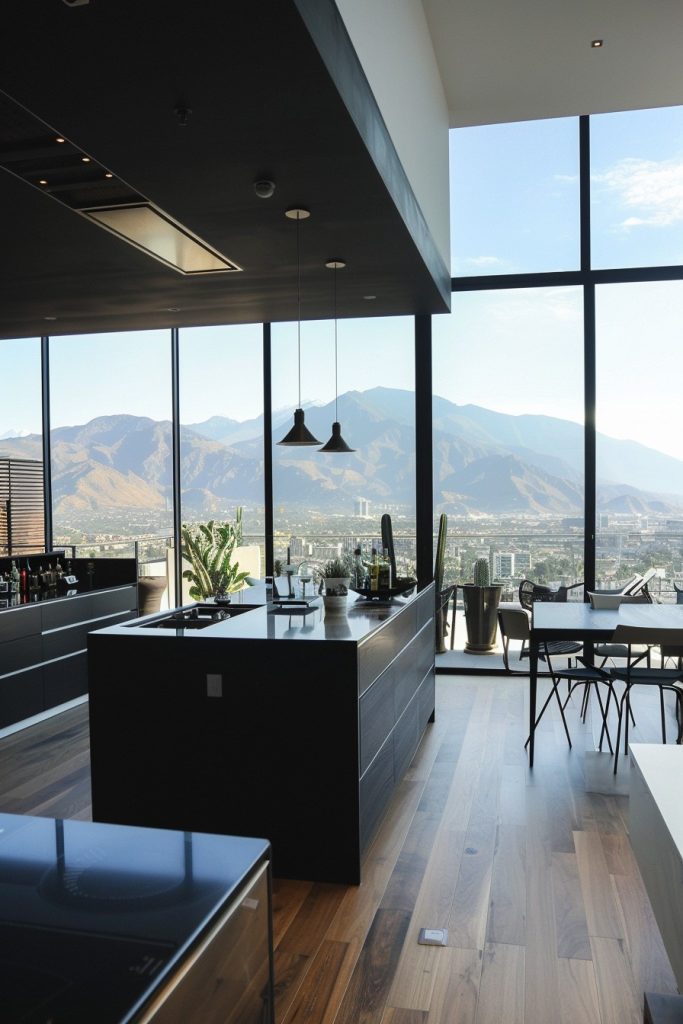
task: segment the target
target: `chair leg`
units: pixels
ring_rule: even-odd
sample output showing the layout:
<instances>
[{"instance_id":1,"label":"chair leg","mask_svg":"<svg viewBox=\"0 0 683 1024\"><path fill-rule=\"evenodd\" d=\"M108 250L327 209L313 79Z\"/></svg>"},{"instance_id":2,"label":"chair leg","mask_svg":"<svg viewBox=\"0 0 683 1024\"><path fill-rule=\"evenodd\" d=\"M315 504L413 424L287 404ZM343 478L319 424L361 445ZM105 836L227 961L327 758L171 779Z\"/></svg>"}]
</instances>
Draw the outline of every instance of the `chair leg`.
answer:
<instances>
[{"instance_id":1,"label":"chair leg","mask_svg":"<svg viewBox=\"0 0 683 1024\"><path fill-rule=\"evenodd\" d=\"M595 683L596 694L601 713L603 723L601 733L601 743L603 730L606 735L610 752L612 755L613 750L607 724L606 711L603 705L602 698L601 698L599 686ZM608 696L608 702L609 700L609 694Z\"/></svg>"},{"instance_id":2,"label":"chair leg","mask_svg":"<svg viewBox=\"0 0 683 1024\"><path fill-rule=\"evenodd\" d=\"M660 685L659 689L660 703L660 712L662 732L662 742L666 745L666 729L665 716L664 693L664 689Z\"/></svg>"},{"instance_id":3,"label":"chair leg","mask_svg":"<svg viewBox=\"0 0 683 1024\"><path fill-rule=\"evenodd\" d=\"M565 716L561 699L558 690L557 682L553 678L552 683L552 688L537 717L534 724L534 731L541 719L553 696L556 698L560 711L565 732L570 749L572 748L572 744ZM526 748L530 741L530 735L525 742L524 747Z\"/></svg>"},{"instance_id":4,"label":"chair leg","mask_svg":"<svg viewBox=\"0 0 683 1024\"><path fill-rule=\"evenodd\" d=\"M624 710L624 706L628 696L628 692L629 688L627 687L623 694L619 704L618 717L618 724L617 737L614 752L614 765L613 774L617 775L617 770L620 742L622 719ZM628 724L628 718L627 716L626 727Z\"/></svg>"}]
</instances>

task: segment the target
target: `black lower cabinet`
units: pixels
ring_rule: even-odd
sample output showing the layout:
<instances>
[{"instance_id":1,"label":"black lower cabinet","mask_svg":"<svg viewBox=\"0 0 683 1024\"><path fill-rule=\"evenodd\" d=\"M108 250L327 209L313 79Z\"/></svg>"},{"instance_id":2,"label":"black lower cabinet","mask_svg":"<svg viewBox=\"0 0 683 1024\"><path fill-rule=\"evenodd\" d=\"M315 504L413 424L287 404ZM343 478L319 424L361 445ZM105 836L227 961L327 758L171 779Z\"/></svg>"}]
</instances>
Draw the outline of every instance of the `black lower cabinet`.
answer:
<instances>
[{"instance_id":1,"label":"black lower cabinet","mask_svg":"<svg viewBox=\"0 0 683 1024\"><path fill-rule=\"evenodd\" d=\"M88 693L87 634L95 629L129 619L136 612L137 590L136 585L129 585L0 610L0 728L5 728Z\"/></svg>"},{"instance_id":2,"label":"black lower cabinet","mask_svg":"<svg viewBox=\"0 0 683 1024\"><path fill-rule=\"evenodd\" d=\"M261 837L270 840L276 876L358 884L361 879L361 859L434 711L433 589L429 587L370 634L372 650L364 654L364 640L209 639L210 629L195 637L144 636L136 629L102 630L88 637L93 818L97 821ZM210 695L210 678L215 672L222 680L221 693Z\"/></svg>"}]
</instances>

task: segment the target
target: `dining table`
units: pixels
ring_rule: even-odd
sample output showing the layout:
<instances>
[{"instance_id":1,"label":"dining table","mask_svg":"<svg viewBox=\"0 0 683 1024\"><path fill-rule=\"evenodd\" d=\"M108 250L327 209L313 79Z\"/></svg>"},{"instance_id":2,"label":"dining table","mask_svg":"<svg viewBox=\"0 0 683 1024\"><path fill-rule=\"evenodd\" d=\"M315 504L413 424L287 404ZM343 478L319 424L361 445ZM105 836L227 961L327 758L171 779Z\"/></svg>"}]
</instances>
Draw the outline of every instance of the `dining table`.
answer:
<instances>
[{"instance_id":1,"label":"dining table","mask_svg":"<svg viewBox=\"0 0 683 1024\"><path fill-rule=\"evenodd\" d=\"M529 767L533 767L539 654L544 644L549 641L568 640L580 641L585 645L611 641L617 625L626 625L655 631L665 629L683 629L683 605L653 604L625 604L613 609L593 609L588 602L533 602L529 642L530 671L529 676ZM591 648L586 645L585 654L590 661Z\"/></svg>"}]
</instances>

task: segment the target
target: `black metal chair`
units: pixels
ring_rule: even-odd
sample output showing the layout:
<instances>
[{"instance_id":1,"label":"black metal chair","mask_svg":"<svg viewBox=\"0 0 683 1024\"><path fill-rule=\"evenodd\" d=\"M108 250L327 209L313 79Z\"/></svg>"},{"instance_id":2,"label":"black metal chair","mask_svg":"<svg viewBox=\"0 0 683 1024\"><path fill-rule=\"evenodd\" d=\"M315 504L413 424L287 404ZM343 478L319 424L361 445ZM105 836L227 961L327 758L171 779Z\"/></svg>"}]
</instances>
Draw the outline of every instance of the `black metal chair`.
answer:
<instances>
[{"instance_id":1,"label":"black metal chair","mask_svg":"<svg viewBox=\"0 0 683 1024\"><path fill-rule=\"evenodd\" d=\"M637 645L658 645L663 649L668 647L679 648L683 647L683 629L657 629L620 625L616 629L613 639L615 644L624 644L628 651L628 655L625 668L611 668L610 673L613 680L619 680L625 683L624 691L618 704L618 720L617 739L614 754L614 774L617 773L620 740L625 708L627 712L624 730L624 754L628 748L629 713L632 687L638 685L656 686L659 690L662 742L666 744L666 719L664 699L664 691L673 692L676 699L676 715L678 730L676 743L680 744L683 739L683 690L679 687L683 682L683 670L680 666L675 669L644 667L638 662L642 659L633 657L633 647Z\"/></svg>"},{"instance_id":2,"label":"black metal chair","mask_svg":"<svg viewBox=\"0 0 683 1024\"><path fill-rule=\"evenodd\" d=\"M518 595L520 604L528 611L532 611L533 603L538 601L559 602L566 602L570 591L584 586L583 581L567 586L562 585L556 590L541 584L525 579L520 582Z\"/></svg>"},{"instance_id":3,"label":"black metal chair","mask_svg":"<svg viewBox=\"0 0 683 1024\"><path fill-rule=\"evenodd\" d=\"M542 649L542 655L547 664L552 682L552 688L536 719L535 728L554 695L557 700L570 749L572 744L564 712L574 690L580 687L584 687L580 716L585 723L587 714L591 689L595 690L600 710L602 721L600 740L600 750L606 735L610 753L613 752L607 717L611 698L617 701L610 673L586 663L580 664L557 670L552 663L552 643L545 643ZM560 701L559 686L565 679L567 683L567 695L564 702ZM607 701L603 704L600 689L601 684L608 688Z\"/></svg>"}]
</instances>

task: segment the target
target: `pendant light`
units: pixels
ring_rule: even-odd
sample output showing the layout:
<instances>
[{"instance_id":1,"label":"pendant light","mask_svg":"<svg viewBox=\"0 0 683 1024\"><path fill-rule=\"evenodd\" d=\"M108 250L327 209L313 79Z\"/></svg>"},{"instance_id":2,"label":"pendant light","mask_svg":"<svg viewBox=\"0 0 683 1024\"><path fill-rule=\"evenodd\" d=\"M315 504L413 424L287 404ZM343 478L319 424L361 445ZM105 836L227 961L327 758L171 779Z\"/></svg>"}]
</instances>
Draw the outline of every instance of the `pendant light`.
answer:
<instances>
[{"instance_id":1,"label":"pendant light","mask_svg":"<svg viewBox=\"0 0 683 1024\"><path fill-rule=\"evenodd\" d=\"M296 220L297 232L297 339L298 361L298 405L294 413L294 425L282 440L276 443L283 446L311 446L320 444L304 424L304 412L301 406L301 311L300 288L300 257L299 222L310 217L310 211L304 208L291 208L285 211L285 217Z\"/></svg>"},{"instance_id":2,"label":"pendant light","mask_svg":"<svg viewBox=\"0 0 683 1024\"><path fill-rule=\"evenodd\" d=\"M334 337L335 359L335 420L332 425L332 434L327 443L318 451L330 453L349 453L356 450L350 448L341 435L341 426L338 420L337 404L338 400L338 378L337 371L338 367L337 350L337 271L344 268L346 264L342 259L329 259L324 266L334 271Z\"/></svg>"}]
</instances>

